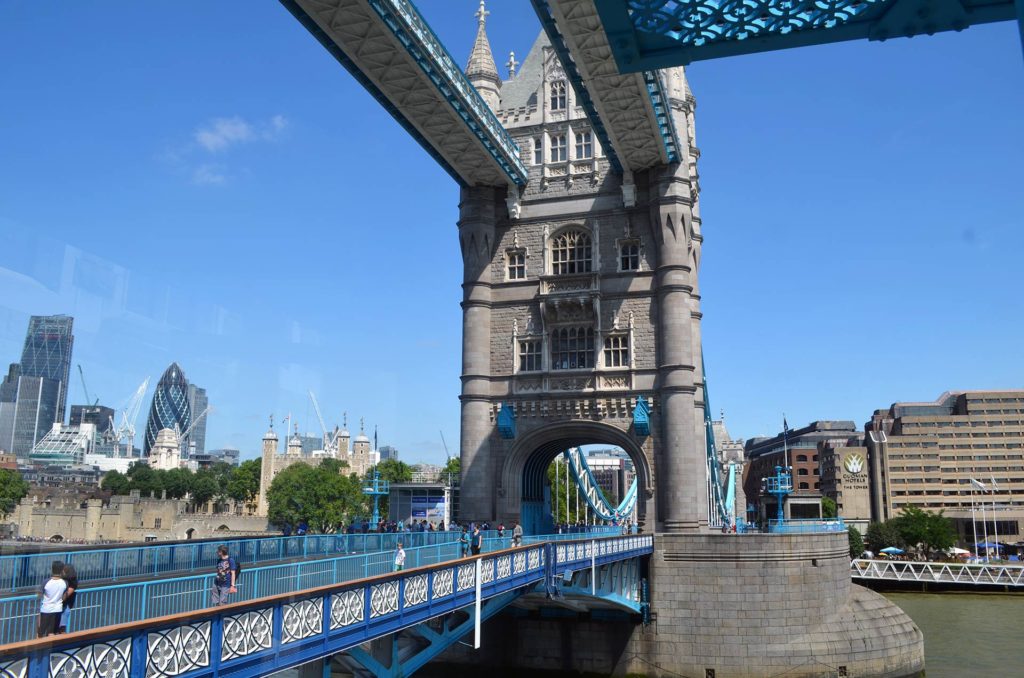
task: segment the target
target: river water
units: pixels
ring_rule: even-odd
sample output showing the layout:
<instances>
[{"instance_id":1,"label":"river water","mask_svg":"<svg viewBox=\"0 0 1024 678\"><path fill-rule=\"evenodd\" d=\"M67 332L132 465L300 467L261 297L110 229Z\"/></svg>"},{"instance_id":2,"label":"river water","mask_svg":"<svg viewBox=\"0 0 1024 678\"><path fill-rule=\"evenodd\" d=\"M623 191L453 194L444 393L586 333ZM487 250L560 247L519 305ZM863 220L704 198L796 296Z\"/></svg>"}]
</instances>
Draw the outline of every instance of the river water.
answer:
<instances>
[{"instance_id":1,"label":"river water","mask_svg":"<svg viewBox=\"0 0 1024 678\"><path fill-rule=\"evenodd\" d=\"M885 593L887 597L907 612L924 634L927 678L995 678L1024 676L1024 595L970 594L954 592L934 593Z\"/></svg>"}]
</instances>

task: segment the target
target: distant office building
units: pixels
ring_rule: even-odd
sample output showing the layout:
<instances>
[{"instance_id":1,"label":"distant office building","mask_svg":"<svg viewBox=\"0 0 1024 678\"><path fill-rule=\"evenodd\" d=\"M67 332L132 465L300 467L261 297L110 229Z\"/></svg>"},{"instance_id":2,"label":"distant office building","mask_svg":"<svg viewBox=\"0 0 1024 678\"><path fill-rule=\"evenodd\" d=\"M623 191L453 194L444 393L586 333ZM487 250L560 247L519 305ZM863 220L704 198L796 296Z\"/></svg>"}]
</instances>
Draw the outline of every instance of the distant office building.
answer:
<instances>
[{"instance_id":1,"label":"distant office building","mask_svg":"<svg viewBox=\"0 0 1024 678\"><path fill-rule=\"evenodd\" d=\"M619 455L600 452L587 455L586 461L596 482L610 502L617 504L621 502L633 481L635 475L629 459Z\"/></svg>"},{"instance_id":2,"label":"distant office building","mask_svg":"<svg viewBox=\"0 0 1024 678\"><path fill-rule=\"evenodd\" d=\"M20 363L12 364L0 387L0 450L15 454L19 459L27 459L34 445L45 436L55 422L63 422L66 407L67 387L73 338L72 331L73 319L68 316L31 316Z\"/></svg>"},{"instance_id":3,"label":"distant office building","mask_svg":"<svg viewBox=\"0 0 1024 678\"><path fill-rule=\"evenodd\" d=\"M185 453L190 456L194 454L203 454L205 450L205 445L207 417L203 416L198 422L188 438L188 444ZM198 418L208 407L208 401L206 390L193 384L189 384L188 391L190 410L193 418Z\"/></svg>"},{"instance_id":4,"label":"distant office building","mask_svg":"<svg viewBox=\"0 0 1024 678\"><path fill-rule=\"evenodd\" d=\"M1005 542L1022 540L1021 524L1024 519L1024 390L947 392L933 402L913 403L895 403L886 410L877 410L865 427L864 445L867 449L871 480L872 518L882 520L894 517L905 507L913 506L930 511L942 510L947 517L952 518L963 541L969 544L987 537ZM977 539L972 536L972 506L976 509Z\"/></svg>"},{"instance_id":5,"label":"distant office building","mask_svg":"<svg viewBox=\"0 0 1024 678\"><path fill-rule=\"evenodd\" d=\"M20 363L22 376L39 377L58 382L57 409L50 423L64 421L73 342L73 318L64 314L54 316L31 316Z\"/></svg>"},{"instance_id":6,"label":"distant office building","mask_svg":"<svg viewBox=\"0 0 1024 678\"><path fill-rule=\"evenodd\" d=\"M324 441L322 436L314 435L309 433L297 437L301 448L301 455L308 456L315 452L324 450Z\"/></svg>"},{"instance_id":7,"label":"distant office building","mask_svg":"<svg viewBox=\"0 0 1024 678\"><path fill-rule=\"evenodd\" d=\"M819 517L820 511L820 488L818 444L829 441L844 443L850 438L857 435L857 429L853 421L816 421L806 426L789 431L787 436L780 434L773 437L759 437L747 440L744 445L744 453L747 461L744 476L743 488L748 504L758 504L760 519L774 518L774 498L761 492L762 480L774 475L776 466L792 466L793 493L787 500L787 505L795 510L788 516L795 518Z\"/></svg>"},{"instance_id":8,"label":"distant office building","mask_svg":"<svg viewBox=\"0 0 1024 678\"><path fill-rule=\"evenodd\" d=\"M872 517L870 497L870 488L869 451L864 445L863 434L858 434L841 443L833 440L820 442L818 449L820 472L820 488L822 495L835 501L838 515L865 530Z\"/></svg>"},{"instance_id":9,"label":"distant office building","mask_svg":"<svg viewBox=\"0 0 1024 678\"><path fill-rule=\"evenodd\" d=\"M71 426L55 422L50 430L34 446L29 455L30 464L42 467L58 467L67 469L84 463L86 455L93 455L97 437L97 431L95 425L88 423L77 426Z\"/></svg>"},{"instance_id":10,"label":"distant office building","mask_svg":"<svg viewBox=\"0 0 1024 678\"><path fill-rule=\"evenodd\" d=\"M111 408L99 405L71 405L69 423L72 426L79 426L83 424L91 424L96 427L97 433L102 434L111 430L112 426L111 422L115 416L115 411Z\"/></svg>"},{"instance_id":11,"label":"distant office building","mask_svg":"<svg viewBox=\"0 0 1024 678\"><path fill-rule=\"evenodd\" d=\"M177 363L172 363L165 371L158 382L153 398L146 426L143 453L148 457L161 429L177 430L184 433L192 423L192 412L190 404L189 387L185 374Z\"/></svg>"},{"instance_id":12,"label":"distant office building","mask_svg":"<svg viewBox=\"0 0 1024 678\"><path fill-rule=\"evenodd\" d=\"M395 447L387 445L380 447L378 451L380 456L380 462L388 459L398 460L399 456L398 451Z\"/></svg>"},{"instance_id":13,"label":"distant office building","mask_svg":"<svg viewBox=\"0 0 1024 678\"><path fill-rule=\"evenodd\" d=\"M233 448L221 448L207 451L201 454L194 454L190 460L200 469L210 468L219 463L227 463L233 466L238 466L240 458L240 450Z\"/></svg>"}]
</instances>

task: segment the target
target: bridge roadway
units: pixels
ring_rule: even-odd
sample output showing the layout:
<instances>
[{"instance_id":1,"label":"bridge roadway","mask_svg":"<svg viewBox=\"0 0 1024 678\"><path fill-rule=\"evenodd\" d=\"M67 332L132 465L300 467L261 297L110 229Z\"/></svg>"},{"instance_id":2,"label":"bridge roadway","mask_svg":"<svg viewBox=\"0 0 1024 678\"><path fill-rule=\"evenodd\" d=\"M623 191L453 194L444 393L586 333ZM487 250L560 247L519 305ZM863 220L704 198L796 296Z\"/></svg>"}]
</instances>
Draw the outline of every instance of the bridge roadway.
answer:
<instances>
[{"instance_id":1,"label":"bridge roadway","mask_svg":"<svg viewBox=\"0 0 1024 678\"><path fill-rule=\"evenodd\" d=\"M408 566L413 567L455 559L460 556L459 532L445 533L370 534L362 535L325 535L304 540L310 554L271 560L257 566L242 567L235 599L244 600L278 594L390 572L393 566L394 546L400 539L406 547ZM210 604L213 568L216 561L215 553L187 575L172 570L155 576L135 575L108 584L99 577L89 580L80 579L80 589L69 622L69 631L77 631L199 609ZM38 588L48 575L39 578L29 591L0 598L0 644L32 639L38 608ZM496 538L496 531L489 531L483 540L488 551L510 546L510 537ZM329 554L311 547L321 548L335 540L340 552ZM346 553L344 546L368 549L366 553ZM594 528L593 534L606 534L608 528Z\"/></svg>"},{"instance_id":2,"label":"bridge roadway","mask_svg":"<svg viewBox=\"0 0 1024 678\"><path fill-rule=\"evenodd\" d=\"M11 643L0 648L0 676L131 676L259 676L344 653L374 675L411 673L470 631L477 614L485 619L521 596L556 591L559 582L576 581L575 595L605 596L636 613L640 608L638 580L616 574L653 552L653 535L612 536L606 534L549 535L517 548L507 548L507 540L489 539L489 553L459 560L456 543L409 549L411 569L399 573L389 572L391 552L353 557L365 561L368 576L350 578L350 573L330 568L309 580L293 569L291 576L263 575L239 591L240 602L217 608L190 607L192 592L160 592L158 596L178 602L149 607L135 620L38 640ZM388 667L356 646L414 628L423 640L409 656L394 657L401 665ZM135 608L158 597L152 594L149 600L135 596L105 603L108 613L119 618L122 608ZM81 608L96 606L97 589L84 590ZM298 568L301 563L243 571L243 577L280 568ZM317 562L338 563L353 556Z\"/></svg>"}]
</instances>

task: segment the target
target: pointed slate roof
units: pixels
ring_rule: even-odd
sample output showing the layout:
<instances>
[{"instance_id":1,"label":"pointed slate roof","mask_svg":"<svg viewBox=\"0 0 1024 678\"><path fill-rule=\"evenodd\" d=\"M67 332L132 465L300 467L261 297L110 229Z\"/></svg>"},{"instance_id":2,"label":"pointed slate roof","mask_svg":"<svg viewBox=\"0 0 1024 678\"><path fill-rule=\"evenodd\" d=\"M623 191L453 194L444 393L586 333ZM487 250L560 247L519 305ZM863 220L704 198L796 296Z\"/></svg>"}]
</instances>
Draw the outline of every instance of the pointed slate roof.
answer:
<instances>
[{"instance_id":1,"label":"pointed slate roof","mask_svg":"<svg viewBox=\"0 0 1024 678\"><path fill-rule=\"evenodd\" d=\"M495 85L500 85L501 82L485 30L486 18L489 13L485 8L484 0L480 0L480 8L476 14L478 18L478 30L465 72L467 77L471 79L475 77L491 79Z\"/></svg>"},{"instance_id":2,"label":"pointed slate roof","mask_svg":"<svg viewBox=\"0 0 1024 678\"><path fill-rule=\"evenodd\" d=\"M536 96L542 87L544 72L544 65L543 48L551 45L546 33L541 31L515 77L503 82L501 88L501 110L511 110L538 104Z\"/></svg>"}]
</instances>

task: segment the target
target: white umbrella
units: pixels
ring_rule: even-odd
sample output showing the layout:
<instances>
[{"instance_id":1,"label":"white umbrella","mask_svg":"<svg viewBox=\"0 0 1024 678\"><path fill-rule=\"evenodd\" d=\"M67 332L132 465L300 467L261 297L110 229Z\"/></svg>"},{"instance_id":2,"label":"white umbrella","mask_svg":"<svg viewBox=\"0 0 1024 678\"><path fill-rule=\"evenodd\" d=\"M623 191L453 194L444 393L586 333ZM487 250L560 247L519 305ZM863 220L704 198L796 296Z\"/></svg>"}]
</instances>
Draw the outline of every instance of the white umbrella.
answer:
<instances>
[{"instance_id":1,"label":"white umbrella","mask_svg":"<svg viewBox=\"0 0 1024 678\"><path fill-rule=\"evenodd\" d=\"M953 555L969 555L971 552L968 550L955 547L949 548L949 553Z\"/></svg>"}]
</instances>

